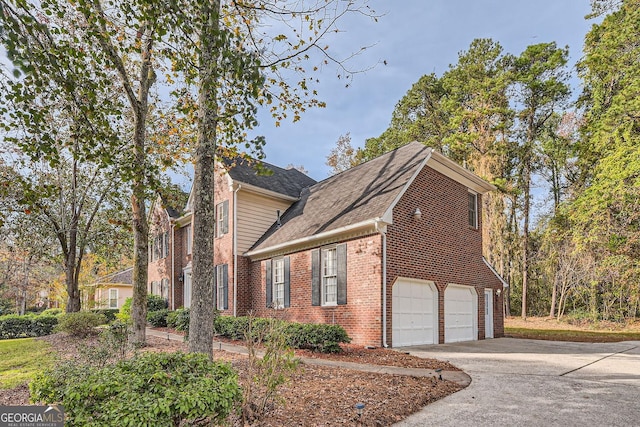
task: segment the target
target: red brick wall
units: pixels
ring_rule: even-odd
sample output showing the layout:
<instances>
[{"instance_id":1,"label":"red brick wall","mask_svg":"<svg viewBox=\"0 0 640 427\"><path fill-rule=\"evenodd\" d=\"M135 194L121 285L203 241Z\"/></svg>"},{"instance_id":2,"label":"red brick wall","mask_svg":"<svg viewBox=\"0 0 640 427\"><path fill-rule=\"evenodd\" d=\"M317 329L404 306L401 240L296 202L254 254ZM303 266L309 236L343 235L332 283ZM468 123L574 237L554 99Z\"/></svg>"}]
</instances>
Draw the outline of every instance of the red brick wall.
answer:
<instances>
[{"instance_id":1,"label":"red brick wall","mask_svg":"<svg viewBox=\"0 0 640 427\"><path fill-rule=\"evenodd\" d=\"M169 239L171 240L171 228L169 218L165 210L161 205L159 199L154 205L154 209L149 218L149 240L151 245L153 245L154 239L156 235L169 232ZM147 289L150 294L151 291L151 282L161 282L162 279L168 279L170 284L171 266L171 242L169 240L169 252L166 257L154 260L148 264L148 278ZM151 246L149 252L150 258L153 251L153 247ZM169 288L169 295L172 293Z\"/></svg>"},{"instance_id":2,"label":"red brick wall","mask_svg":"<svg viewBox=\"0 0 640 427\"><path fill-rule=\"evenodd\" d=\"M214 241L214 265L228 264L228 310L221 311L221 314L228 315L233 315L233 277L234 271L233 248L233 221L234 217L233 213L235 208L233 204L233 192L230 187L227 175L220 174L216 174L215 185L214 183L215 193L214 198L216 205L227 200L229 205L228 212L228 232L220 237L216 237Z\"/></svg>"},{"instance_id":3,"label":"red brick wall","mask_svg":"<svg viewBox=\"0 0 640 427\"><path fill-rule=\"evenodd\" d=\"M355 344L380 346L382 317L381 306L381 235L376 234L347 241L347 304L329 307L311 306L311 250L290 254L290 293L291 307L280 310L267 309L266 301L265 261L258 261L250 263L251 296L253 313L258 316L275 316L295 322L337 324L343 326Z\"/></svg>"},{"instance_id":4,"label":"red brick wall","mask_svg":"<svg viewBox=\"0 0 640 427\"><path fill-rule=\"evenodd\" d=\"M468 225L468 191L466 187L426 166L419 174L414 182L393 209L393 225L389 226L387 232L387 324L388 344L392 345L392 316L391 297L393 284L398 276L434 281L439 292L439 341L444 343L444 290L448 283L472 286L476 288L478 296L478 334L480 339L484 338L484 288L501 289L502 285L482 261L482 245L481 224L475 230ZM502 301L494 300L494 329L496 337L503 336ZM422 213L422 218L418 220L412 217L417 207ZM479 194L478 199L478 209L481 210L481 198ZM479 210L478 214L479 222L482 216Z\"/></svg>"}]
</instances>

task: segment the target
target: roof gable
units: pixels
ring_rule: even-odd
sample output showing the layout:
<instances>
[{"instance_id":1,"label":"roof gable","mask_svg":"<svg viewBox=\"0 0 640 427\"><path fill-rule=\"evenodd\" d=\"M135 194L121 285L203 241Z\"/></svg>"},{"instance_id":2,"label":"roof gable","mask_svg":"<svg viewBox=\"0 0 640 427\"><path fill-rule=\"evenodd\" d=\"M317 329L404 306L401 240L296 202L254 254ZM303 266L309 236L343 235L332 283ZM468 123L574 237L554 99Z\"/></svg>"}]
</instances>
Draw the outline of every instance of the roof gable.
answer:
<instances>
[{"instance_id":1,"label":"roof gable","mask_svg":"<svg viewBox=\"0 0 640 427\"><path fill-rule=\"evenodd\" d=\"M409 144L370 161L333 176L303 191L299 201L293 204L281 217L281 226L273 225L248 253L292 242L307 237L335 231L374 219L382 219L389 208L394 204L422 167L432 150L418 142Z\"/></svg>"}]
</instances>

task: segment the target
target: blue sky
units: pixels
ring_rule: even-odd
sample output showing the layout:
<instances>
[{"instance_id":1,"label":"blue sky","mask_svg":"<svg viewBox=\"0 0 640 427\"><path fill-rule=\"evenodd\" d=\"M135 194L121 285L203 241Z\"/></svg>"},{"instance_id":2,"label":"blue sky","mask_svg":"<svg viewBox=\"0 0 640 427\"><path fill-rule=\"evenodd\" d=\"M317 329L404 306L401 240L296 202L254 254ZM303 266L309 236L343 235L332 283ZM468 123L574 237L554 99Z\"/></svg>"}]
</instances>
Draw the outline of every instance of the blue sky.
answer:
<instances>
[{"instance_id":1,"label":"blue sky","mask_svg":"<svg viewBox=\"0 0 640 427\"><path fill-rule=\"evenodd\" d=\"M474 38L491 38L499 42L507 53L520 54L528 45L554 41L560 46L569 45L571 65L581 58L584 37L594 22L584 18L590 11L589 0L400 0L393 1L373 0L368 3L377 12L385 15L376 23L361 17L347 20L340 27L343 31L330 45L342 52L357 51L362 45L375 44L349 64L354 69L364 69L385 59L387 66L381 64L366 72L356 75L350 87L344 88L344 81L336 78L335 68L327 67L320 76L319 97L327 103L327 108L307 111L298 123L284 122L277 129L268 114L262 113L257 133L266 136L267 161L280 166L303 165L317 181L329 176L329 169L325 164L326 157L340 135L350 132L353 146L363 146L366 138L378 136L387 128L395 105L411 86L423 75L433 72L440 76L452 64L456 63L459 52L467 49ZM579 92L579 81L573 78L574 92Z\"/></svg>"}]
</instances>

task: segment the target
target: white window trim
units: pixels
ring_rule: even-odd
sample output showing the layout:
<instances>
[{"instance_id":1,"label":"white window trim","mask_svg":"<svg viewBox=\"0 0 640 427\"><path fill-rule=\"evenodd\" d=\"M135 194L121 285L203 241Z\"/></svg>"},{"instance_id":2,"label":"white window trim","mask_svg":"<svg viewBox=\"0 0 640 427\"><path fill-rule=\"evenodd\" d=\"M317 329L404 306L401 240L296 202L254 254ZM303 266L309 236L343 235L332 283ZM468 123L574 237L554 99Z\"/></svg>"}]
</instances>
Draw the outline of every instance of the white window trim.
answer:
<instances>
[{"instance_id":1,"label":"white window trim","mask_svg":"<svg viewBox=\"0 0 640 427\"><path fill-rule=\"evenodd\" d=\"M285 287L285 265L284 258L277 258L273 259L272 270L272 303L274 309L284 309ZM279 267L280 265L281 269L280 280L277 280L277 272ZM281 299L278 298L278 287L282 288L281 289Z\"/></svg>"},{"instance_id":2,"label":"white window trim","mask_svg":"<svg viewBox=\"0 0 640 427\"><path fill-rule=\"evenodd\" d=\"M224 310L224 285L223 281L224 277L224 272L223 265L219 265L215 267L216 281L216 308L221 311Z\"/></svg>"},{"instance_id":3,"label":"white window trim","mask_svg":"<svg viewBox=\"0 0 640 427\"><path fill-rule=\"evenodd\" d=\"M191 267L183 269L183 308L190 308L191 304L192 290L192 271Z\"/></svg>"},{"instance_id":4,"label":"white window trim","mask_svg":"<svg viewBox=\"0 0 640 427\"><path fill-rule=\"evenodd\" d=\"M186 251L187 255L193 254L192 253L192 246L193 242L192 233L192 226L193 225L189 224L185 226L186 230L185 229L186 237Z\"/></svg>"},{"instance_id":5,"label":"white window trim","mask_svg":"<svg viewBox=\"0 0 640 427\"><path fill-rule=\"evenodd\" d=\"M222 230L223 230L224 220L224 202L221 202L216 205L215 213L216 215L216 237L222 237L224 234Z\"/></svg>"},{"instance_id":6,"label":"white window trim","mask_svg":"<svg viewBox=\"0 0 640 427\"><path fill-rule=\"evenodd\" d=\"M469 226L473 229L478 229L479 224L478 217L478 195L477 193L470 190L468 192L469 195L474 197L474 224L469 224ZM467 200L467 205L469 201L470 200ZM469 212L469 206L468 208L468 214Z\"/></svg>"},{"instance_id":7,"label":"white window trim","mask_svg":"<svg viewBox=\"0 0 640 427\"><path fill-rule=\"evenodd\" d=\"M321 249L320 254L320 268L321 302L321 306L329 307L333 306L337 306L338 296L338 282L337 284L338 276L337 253L337 246L332 246L330 247L326 247ZM326 286L327 288L326 279L330 277L335 278L335 300L327 302L326 299ZM332 251L334 255L333 263L334 271L332 275L325 275L325 253L328 251Z\"/></svg>"},{"instance_id":8,"label":"white window trim","mask_svg":"<svg viewBox=\"0 0 640 427\"><path fill-rule=\"evenodd\" d=\"M117 309L118 307L119 296L119 292L117 288L110 288L108 294L108 305L109 309ZM116 298L111 298L111 292L114 291L115 291L115 297ZM111 303L113 299L115 299L115 306L112 306Z\"/></svg>"}]
</instances>

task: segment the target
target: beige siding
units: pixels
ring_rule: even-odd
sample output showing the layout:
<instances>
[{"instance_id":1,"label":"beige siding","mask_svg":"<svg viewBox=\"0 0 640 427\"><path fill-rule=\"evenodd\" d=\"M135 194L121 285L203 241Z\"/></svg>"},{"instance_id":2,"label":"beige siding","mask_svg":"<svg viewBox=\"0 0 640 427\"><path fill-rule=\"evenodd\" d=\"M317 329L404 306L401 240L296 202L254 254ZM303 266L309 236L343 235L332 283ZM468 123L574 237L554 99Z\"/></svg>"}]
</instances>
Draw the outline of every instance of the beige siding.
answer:
<instances>
[{"instance_id":1,"label":"beige siding","mask_svg":"<svg viewBox=\"0 0 640 427\"><path fill-rule=\"evenodd\" d=\"M238 198L237 217L238 225L238 253L242 254L248 250L266 231L276 220L277 216L276 211L280 210L282 215L292 202L284 201L265 196L243 191L238 191Z\"/></svg>"}]
</instances>

